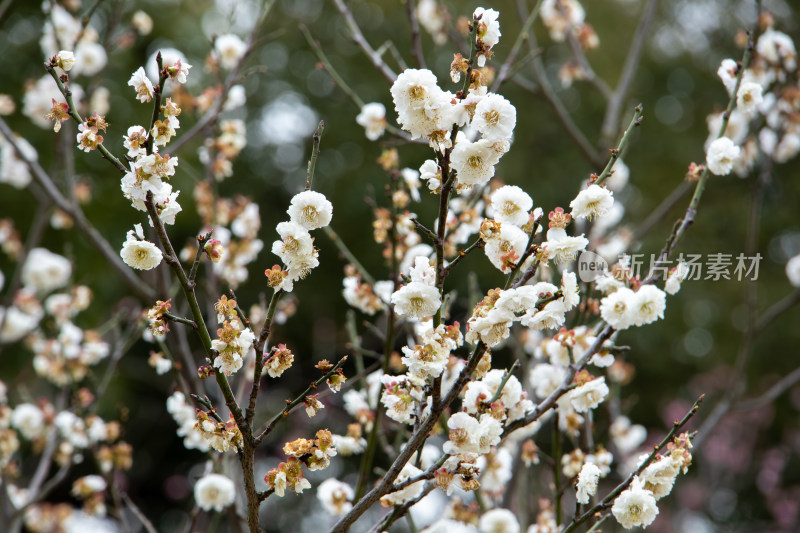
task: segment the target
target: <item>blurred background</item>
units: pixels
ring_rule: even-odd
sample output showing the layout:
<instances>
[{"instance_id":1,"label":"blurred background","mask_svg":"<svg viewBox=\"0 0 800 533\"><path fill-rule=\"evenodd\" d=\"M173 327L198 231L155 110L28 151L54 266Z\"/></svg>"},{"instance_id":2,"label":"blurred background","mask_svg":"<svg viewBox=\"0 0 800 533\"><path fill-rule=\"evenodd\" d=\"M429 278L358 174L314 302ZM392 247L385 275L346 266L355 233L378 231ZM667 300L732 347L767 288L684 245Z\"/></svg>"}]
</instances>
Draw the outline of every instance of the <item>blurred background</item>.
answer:
<instances>
[{"instance_id":1,"label":"blurred background","mask_svg":"<svg viewBox=\"0 0 800 533\"><path fill-rule=\"evenodd\" d=\"M247 105L226 114L247 123L247 146L233 166L233 176L216 185L221 196L246 195L260 206L264 250L250 268L250 278L235 291L243 307L259 302L269 290L261 273L278 261L268 250L291 196L303 188L313 131L321 119L326 124L314 184L335 205L332 226L375 278L386 279L386 267L372 236L373 204L387 205L384 188L388 178L376 161L385 143L368 141L355 119L359 110L325 70L299 28L305 25L340 75L365 102L383 102L390 124L395 120L388 83L349 39L349 30L332 3L321 0L279 0L257 32L257 46L241 72ZM707 114L724 109L728 96L715 73L722 59L742 57L736 34L755 25L756 4L750 1L676 0L659 2L620 120L626 126L636 103L644 104L644 120L623 157L630 170L630 184L618 197L625 205L624 223L633 233L682 182L690 161L703 161ZM679 479L671 496L659 503L661 512L651 531L796 531L800 525L800 386L793 386L770 404L726 414L704 438L688 476ZM646 428L655 442L702 392L707 400L692 427L701 427L727 389L748 319L744 281L687 281L680 293L670 298L663 322L623 333L618 342L632 347L626 358L635 368L635 378L621 389L622 404L615 407ZM134 7L151 15L155 27L146 37L129 30L133 7L124 1L108 0L95 11L91 23L108 45L108 64L100 73L75 79L90 93L100 85L111 90L106 146L120 154L126 127L149 120L150 106L137 103L127 83L131 73L162 47L180 48L193 66L186 89L194 97L219 79L204 67L213 36L228 32L246 37L255 22L256 2L141 0ZM111 388L100 401L100 414L124 420L125 438L135 447L134 466L125 479L129 492L162 531L174 531L192 505L191 490L203 454L185 451L164 405L175 384L169 375L156 376L146 361L153 346L139 340L123 358ZM557 206L566 207L590 174L603 169L585 158L540 93L525 88L536 84L525 46L516 76L499 91L518 109L515 140L496 171L498 180L524 188L547 213ZM264 418L305 387L319 358L334 359L349 351L343 325L348 308L341 293L344 262L324 233L315 237L322 265L296 287L297 313L274 330L273 343L286 342L296 354L295 366L279 381L270 381L262 407ZM36 127L19 111L26 85L45 75L39 40L44 19L38 2L10 1L0 20L0 92L12 96L19 110L5 119L37 149L41 165L59 177L67 134L74 134L74 126L66 122L60 135ZM786 260L800 252L800 164L795 160L774 167L765 187L756 251L762 255L755 298L761 312L793 290L783 273ZM748 215L758 176L711 178L695 222L677 252L738 254L746 251ZM95 327L116 312L130 321L129 310L142 307L77 232L47 228L41 243L74 261L74 282L91 285L96 299L80 319L82 326ZM744 368L742 398L755 398L800 365L800 309L784 313L754 340ZM598 34L599 46L586 55L598 76L615 86L645 3L637 0L585 1L586 19ZM132 224L145 220L121 197L117 173L96 154L74 154L77 178L91 185L92 200L84 210L113 246L121 244ZM572 57L568 44L553 42L539 20L533 26L549 81L579 129L600 152L605 102L592 85L577 80L566 88L559 80L559 68ZM498 10L503 37L495 48L495 67L505 59L522 24L514 1L441 2L451 17L454 37L437 46L426 31L421 32L426 62L446 90L456 90L448 78L450 61L465 41L455 27L479 5ZM414 65L404 3L388 0L347 2L355 19L375 49L391 41L406 64ZM205 177L198 139L181 148L179 172L172 182L185 207L171 233L176 247L191 241L201 224L192 202L193 185ZM271 531L318 531L333 520L317 507L313 492L266 502ZM14 394L48 394L49 384L38 381L30 366L31 353L20 344L2 350L0 376ZM31 193L0 183L0 217L12 219L23 240L32 222ZM313 433L321 422L296 415L263 450L262 474L277 464L284 440ZM650 229L634 251L645 254L657 253L690 199L686 193ZM798 18L792 2L764 1L764 8L775 15L775 28L797 38ZM483 291L501 284L503 277L478 253L468 261ZM339 402L328 397L324 423L334 432L345 433L347 420ZM399 146L400 167L417 168L431 154L425 146ZM432 224L437 202L423 188L422 202L415 207L422 220ZM336 463L322 477L357 469L357 458ZM468 268L454 275L451 287L466 295ZM185 108L178 139L201 115ZM496 354L497 367L507 366L514 357L509 349ZM14 264L0 255L0 269L9 277ZM386 49L385 60L398 72L399 61ZM66 489L54 497L69 499ZM114 34L102 34L113 23Z\"/></svg>"}]
</instances>

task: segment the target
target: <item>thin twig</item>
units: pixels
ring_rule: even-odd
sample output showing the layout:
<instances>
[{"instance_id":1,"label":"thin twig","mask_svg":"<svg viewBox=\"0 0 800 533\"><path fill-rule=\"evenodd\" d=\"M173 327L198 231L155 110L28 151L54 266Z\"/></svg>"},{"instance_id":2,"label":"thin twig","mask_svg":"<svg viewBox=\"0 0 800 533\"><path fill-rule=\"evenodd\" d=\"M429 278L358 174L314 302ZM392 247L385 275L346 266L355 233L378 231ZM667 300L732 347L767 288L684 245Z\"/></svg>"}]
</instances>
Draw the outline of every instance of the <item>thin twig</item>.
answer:
<instances>
[{"instance_id":1,"label":"thin twig","mask_svg":"<svg viewBox=\"0 0 800 533\"><path fill-rule=\"evenodd\" d=\"M529 51L533 58L533 71L541 93L550 105L562 126L584 156L593 166L600 166L603 162L596 150L576 124L563 104L553 89L548 79L542 58L537 51L538 44L534 32L530 30L528 42ZM525 16L525 0L517 0L516 5L520 18Z\"/></svg>"},{"instance_id":2,"label":"thin twig","mask_svg":"<svg viewBox=\"0 0 800 533\"><path fill-rule=\"evenodd\" d=\"M597 185L601 185L604 180L612 174L612 169L614 165L627 146L631 134L635 127L639 126L642 121L642 116L643 108L642 104L638 104L634 110L634 114L628 127L623 133L616 149L610 149L610 159L601 173L595 182Z\"/></svg>"},{"instance_id":3,"label":"thin twig","mask_svg":"<svg viewBox=\"0 0 800 533\"><path fill-rule=\"evenodd\" d=\"M569 533L575 530L579 526L597 513L612 506L615 499L621 493L632 483L635 477L639 475L649 466L659 453L691 419L696 413L705 398L702 394L695 402L692 407L684 416L681 420L676 420L671 429L661 442L654 446L650 455L641 463L637 469L633 472L619 485L606 496L602 501L595 505L580 516L576 516L563 533Z\"/></svg>"},{"instance_id":4,"label":"thin twig","mask_svg":"<svg viewBox=\"0 0 800 533\"><path fill-rule=\"evenodd\" d=\"M405 0L406 12L410 27L411 33L412 52L414 56L418 69L425 69L426 65L421 43L419 22L417 18L416 7L416 2L413 0Z\"/></svg>"},{"instance_id":5,"label":"thin twig","mask_svg":"<svg viewBox=\"0 0 800 533\"><path fill-rule=\"evenodd\" d=\"M131 500L127 493L121 491L121 498L131 511L141 523L145 529L149 533L157 533L156 529L150 521L137 505Z\"/></svg>"},{"instance_id":6,"label":"thin twig","mask_svg":"<svg viewBox=\"0 0 800 533\"><path fill-rule=\"evenodd\" d=\"M341 368L348 359L348 356L345 355L323 376L309 385L305 390L292 401L288 401L286 406L281 412L274 416L264 429L259 434L254 441L256 446L260 444L266 436L270 434L278 423L290 414L291 411L298 405L304 402L306 397Z\"/></svg>"},{"instance_id":7,"label":"thin twig","mask_svg":"<svg viewBox=\"0 0 800 533\"><path fill-rule=\"evenodd\" d=\"M324 120L321 119L313 135L312 153L307 166L307 174L305 188L306 190L310 190L314 176L316 164L320 150L320 144L325 125Z\"/></svg>"},{"instance_id":8,"label":"thin twig","mask_svg":"<svg viewBox=\"0 0 800 533\"><path fill-rule=\"evenodd\" d=\"M638 24L632 41L617 85L610 96L601 128L601 144L610 143L612 137L615 133L619 123L621 110L637 70L646 39L649 33L649 28L657 9L658 0L648 0Z\"/></svg>"}]
</instances>

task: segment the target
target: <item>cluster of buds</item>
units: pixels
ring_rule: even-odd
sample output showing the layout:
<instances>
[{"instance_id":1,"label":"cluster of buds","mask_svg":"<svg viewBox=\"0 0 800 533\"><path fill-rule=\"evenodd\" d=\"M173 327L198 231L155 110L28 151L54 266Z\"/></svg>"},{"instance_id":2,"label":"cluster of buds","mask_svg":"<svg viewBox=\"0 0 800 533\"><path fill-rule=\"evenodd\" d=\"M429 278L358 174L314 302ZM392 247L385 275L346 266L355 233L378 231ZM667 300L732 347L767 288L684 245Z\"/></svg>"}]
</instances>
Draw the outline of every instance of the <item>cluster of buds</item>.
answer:
<instances>
[{"instance_id":1,"label":"cluster of buds","mask_svg":"<svg viewBox=\"0 0 800 533\"><path fill-rule=\"evenodd\" d=\"M198 409L196 415L196 419L194 427L209 444L211 447L220 452L224 452L234 448L240 448L242 444L242 435L232 415L229 416L229 420L226 422L210 417L208 413L202 410Z\"/></svg>"},{"instance_id":2,"label":"cluster of buds","mask_svg":"<svg viewBox=\"0 0 800 533\"><path fill-rule=\"evenodd\" d=\"M95 458L102 472L107 473L111 472L115 469L126 471L131 469L133 464L133 447L127 442L122 441L112 445L104 445L99 448L95 454Z\"/></svg>"}]
</instances>

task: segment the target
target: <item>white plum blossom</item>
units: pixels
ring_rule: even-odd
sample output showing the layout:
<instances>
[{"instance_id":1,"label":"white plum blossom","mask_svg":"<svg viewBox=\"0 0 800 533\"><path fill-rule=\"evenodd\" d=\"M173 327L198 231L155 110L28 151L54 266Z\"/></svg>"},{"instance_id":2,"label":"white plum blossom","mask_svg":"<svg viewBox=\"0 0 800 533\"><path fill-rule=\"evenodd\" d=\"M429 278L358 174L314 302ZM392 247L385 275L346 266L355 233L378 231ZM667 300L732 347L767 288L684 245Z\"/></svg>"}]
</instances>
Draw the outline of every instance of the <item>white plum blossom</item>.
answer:
<instances>
[{"instance_id":1,"label":"white plum blossom","mask_svg":"<svg viewBox=\"0 0 800 533\"><path fill-rule=\"evenodd\" d=\"M44 414L40 408L33 404L27 403L17 404L11 414L10 422L11 426L19 430L23 437L29 440L33 440L44 435L46 428Z\"/></svg>"},{"instance_id":2,"label":"white plum blossom","mask_svg":"<svg viewBox=\"0 0 800 533\"><path fill-rule=\"evenodd\" d=\"M36 328L45 314L40 310L31 310L27 312L16 306L11 306L7 308L0 307L0 324L2 324L0 331L0 342L5 343L15 342L21 339Z\"/></svg>"},{"instance_id":3,"label":"white plum blossom","mask_svg":"<svg viewBox=\"0 0 800 533\"><path fill-rule=\"evenodd\" d=\"M800 288L800 255L796 255L789 260L786 265L785 269L787 277L791 285L795 287Z\"/></svg>"},{"instance_id":4,"label":"white plum blossom","mask_svg":"<svg viewBox=\"0 0 800 533\"><path fill-rule=\"evenodd\" d=\"M291 222L295 223L307 230L317 229L329 225L332 218L332 212L333 208L331 202L322 194L316 191L306 190L294 196L287 211L290 217Z\"/></svg>"},{"instance_id":5,"label":"white plum blossom","mask_svg":"<svg viewBox=\"0 0 800 533\"><path fill-rule=\"evenodd\" d=\"M617 521L626 529L630 529L636 526L646 527L654 521L658 513L658 508L652 492L643 488L643 483L637 475L633 480L629 488L621 493L616 499L612 507L612 513Z\"/></svg>"},{"instance_id":6,"label":"white plum blossom","mask_svg":"<svg viewBox=\"0 0 800 533\"><path fill-rule=\"evenodd\" d=\"M557 263L562 263L574 259L577 253L585 249L588 244L588 240L583 235L576 237L568 236L564 228L556 227L549 229L547 233L547 240L544 245L550 257Z\"/></svg>"},{"instance_id":7,"label":"white plum blossom","mask_svg":"<svg viewBox=\"0 0 800 533\"><path fill-rule=\"evenodd\" d=\"M782 65L785 69L790 71L796 68L797 53L792 39L784 33L770 28L759 36L756 46L756 52L768 62L775 65Z\"/></svg>"},{"instance_id":8,"label":"white plum blossom","mask_svg":"<svg viewBox=\"0 0 800 533\"><path fill-rule=\"evenodd\" d=\"M398 116L398 123L415 138L424 137L430 138L431 144L435 149L450 146L449 132L454 122L452 101L452 95L443 91L438 87L435 75L427 69L407 69L397 77L391 88L391 92Z\"/></svg>"},{"instance_id":9,"label":"white plum blossom","mask_svg":"<svg viewBox=\"0 0 800 533\"><path fill-rule=\"evenodd\" d=\"M473 12L473 19L478 20L477 25L477 33L476 37L479 48L477 60L479 67L483 67L492 47L498 43L501 35L499 21L498 22L499 12L493 9L486 9L479 7Z\"/></svg>"},{"instance_id":10,"label":"white plum blossom","mask_svg":"<svg viewBox=\"0 0 800 533\"><path fill-rule=\"evenodd\" d=\"M569 311L580 303L580 294L576 274L566 270L562 274L562 282L563 300L566 311Z\"/></svg>"},{"instance_id":11,"label":"white plum blossom","mask_svg":"<svg viewBox=\"0 0 800 533\"><path fill-rule=\"evenodd\" d=\"M327 512L335 516L342 516L352 509L352 501L355 496L355 492L348 484L333 478L329 478L320 483L317 489L317 498L323 506Z\"/></svg>"},{"instance_id":12,"label":"white plum blossom","mask_svg":"<svg viewBox=\"0 0 800 533\"><path fill-rule=\"evenodd\" d=\"M666 297L665 293L653 285L642 285L636 292L630 303L630 307L632 315L633 324L639 326L651 323L663 317L666 301Z\"/></svg>"},{"instance_id":13,"label":"white plum blossom","mask_svg":"<svg viewBox=\"0 0 800 533\"><path fill-rule=\"evenodd\" d=\"M524 190L519 187L510 185L506 185L497 189L491 196L491 206L494 217L494 219L502 224L509 224L517 226L524 226L529 220L529 211L533 206L533 202L531 198Z\"/></svg>"},{"instance_id":14,"label":"white plum blossom","mask_svg":"<svg viewBox=\"0 0 800 533\"><path fill-rule=\"evenodd\" d=\"M420 24L426 31L430 33L435 44L440 45L444 44L447 40L446 22L442 14L444 10L437 4L436 0L420 0L417 4L417 18Z\"/></svg>"},{"instance_id":15,"label":"white plum blossom","mask_svg":"<svg viewBox=\"0 0 800 533\"><path fill-rule=\"evenodd\" d=\"M576 498L579 503L584 504L588 504L591 497L596 494L599 479L601 472L600 468L596 465L587 461L583 466L578 476L576 491Z\"/></svg>"},{"instance_id":16,"label":"white plum blossom","mask_svg":"<svg viewBox=\"0 0 800 533\"><path fill-rule=\"evenodd\" d=\"M400 316L419 319L434 315L441 305L439 290L435 287L423 282L411 282L393 293L391 297L391 301L395 306L395 312Z\"/></svg>"},{"instance_id":17,"label":"white plum blossom","mask_svg":"<svg viewBox=\"0 0 800 533\"><path fill-rule=\"evenodd\" d=\"M584 218L591 220L596 217L601 217L605 215L613 205L613 194L607 189L596 184L592 184L587 188L581 191L569 205L572 209L571 213L574 218Z\"/></svg>"},{"instance_id":18,"label":"white plum blossom","mask_svg":"<svg viewBox=\"0 0 800 533\"><path fill-rule=\"evenodd\" d=\"M507 509L499 508L495 508L484 513L479 520L478 528L481 533L519 533L520 529L519 523L515 515Z\"/></svg>"},{"instance_id":19,"label":"white plum blossom","mask_svg":"<svg viewBox=\"0 0 800 533\"><path fill-rule=\"evenodd\" d=\"M419 170L420 174L420 179L428 183L428 188L432 191L437 190L441 185L441 170L436 161L432 160L426 160L421 166Z\"/></svg>"},{"instance_id":20,"label":"white plum blossom","mask_svg":"<svg viewBox=\"0 0 800 533\"><path fill-rule=\"evenodd\" d=\"M717 71L717 75L723 83L729 95L734 91L739 67L736 61L727 57L726 59L723 59Z\"/></svg>"},{"instance_id":21,"label":"white plum blossom","mask_svg":"<svg viewBox=\"0 0 800 533\"><path fill-rule=\"evenodd\" d=\"M101 44L94 42L89 42L82 40L77 45L75 49L75 64L72 74L74 76L80 75L93 76L98 73L106 66L108 59L105 49Z\"/></svg>"},{"instance_id":22,"label":"white plum blossom","mask_svg":"<svg viewBox=\"0 0 800 533\"><path fill-rule=\"evenodd\" d=\"M502 432L502 427L500 422L487 413L483 414L479 420L462 411L450 417L448 421L449 435L450 439L443 445L443 452L454 455L459 453L466 454L470 453L483 454L488 453L492 447L500 442L500 436Z\"/></svg>"},{"instance_id":23,"label":"white plum blossom","mask_svg":"<svg viewBox=\"0 0 800 533\"><path fill-rule=\"evenodd\" d=\"M232 34L225 34L217 37L214 42L214 51L220 65L224 69L229 70L234 68L247 51L247 45L239 36Z\"/></svg>"},{"instance_id":24,"label":"white plum blossom","mask_svg":"<svg viewBox=\"0 0 800 533\"><path fill-rule=\"evenodd\" d=\"M713 141L708 147L706 160L709 170L716 175L729 175L734 165L740 156L741 150L730 138L723 136Z\"/></svg>"},{"instance_id":25,"label":"white plum blossom","mask_svg":"<svg viewBox=\"0 0 800 533\"><path fill-rule=\"evenodd\" d=\"M510 272L512 267L520 258L524 253L528 243L529 237L523 230L516 226L511 224L501 224L500 231L486 242L484 250L486 255L495 267L506 273Z\"/></svg>"},{"instance_id":26,"label":"white plum blossom","mask_svg":"<svg viewBox=\"0 0 800 533\"><path fill-rule=\"evenodd\" d=\"M275 241L272 246L272 252L280 257L283 262L290 266L294 263L302 260L312 254L314 248L312 240L306 228L297 223L289 221L279 223L276 228L282 240Z\"/></svg>"},{"instance_id":27,"label":"white plum blossom","mask_svg":"<svg viewBox=\"0 0 800 533\"><path fill-rule=\"evenodd\" d=\"M495 175L495 166L503 154L497 151L494 144L490 140L482 139L471 143L460 131L456 140L456 144L451 153L451 166L457 173L459 185L466 186L481 185L488 182Z\"/></svg>"},{"instance_id":28,"label":"white plum blossom","mask_svg":"<svg viewBox=\"0 0 800 533\"><path fill-rule=\"evenodd\" d=\"M601 316L609 325L618 330L622 330L631 326L635 320L634 302L635 294L632 290L626 287L621 287L601 300L600 309Z\"/></svg>"},{"instance_id":29,"label":"white plum blossom","mask_svg":"<svg viewBox=\"0 0 800 533\"><path fill-rule=\"evenodd\" d=\"M129 231L126 239L120 252L120 256L127 265L135 269L144 270L151 270L160 264L163 257L161 250L155 244L145 240L142 230L141 225L137 224L134 231Z\"/></svg>"},{"instance_id":30,"label":"white plum blossom","mask_svg":"<svg viewBox=\"0 0 800 533\"><path fill-rule=\"evenodd\" d=\"M27 255L22 271L22 281L25 287L41 296L67 285L72 274L72 266L69 260L44 248L33 248Z\"/></svg>"},{"instance_id":31,"label":"white plum blossom","mask_svg":"<svg viewBox=\"0 0 800 533\"><path fill-rule=\"evenodd\" d=\"M584 413L596 407L605 400L609 393L609 389L605 382L605 377L600 377L587 382L569 391L565 397L570 403L574 410L579 413Z\"/></svg>"},{"instance_id":32,"label":"white plum blossom","mask_svg":"<svg viewBox=\"0 0 800 533\"><path fill-rule=\"evenodd\" d=\"M516 122L516 108L502 96L497 94L491 93L479 101L476 107L472 124L478 131L482 133L483 138L491 141L500 140L506 140L511 138Z\"/></svg>"},{"instance_id":33,"label":"white plum blossom","mask_svg":"<svg viewBox=\"0 0 800 533\"><path fill-rule=\"evenodd\" d=\"M583 24L585 19L585 12L580 3L576 0L544 0L541 6L540 15L543 22L550 32L550 37L555 41L560 42L565 40L568 31L572 31L574 28Z\"/></svg>"},{"instance_id":34,"label":"white plum blossom","mask_svg":"<svg viewBox=\"0 0 800 533\"><path fill-rule=\"evenodd\" d=\"M364 105L356 118L356 122L360 125L365 128L366 136L369 140L375 141L382 136L387 126L385 106L381 103L373 102Z\"/></svg>"},{"instance_id":35,"label":"white plum blossom","mask_svg":"<svg viewBox=\"0 0 800 533\"><path fill-rule=\"evenodd\" d=\"M215 510L219 512L234 502L236 493L234 482L229 478L220 474L211 473L204 476L197 481L194 487L194 495L197 505L202 509L206 511Z\"/></svg>"},{"instance_id":36,"label":"white plum blossom","mask_svg":"<svg viewBox=\"0 0 800 533\"><path fill-rule=\"evenodd\" d=\"M127 84L129 86L133 87L136 92L136 97L140 102L145 103L150 101L154 94L154 87L147 75L143 67L139 67L139 69L133 73Z\"/></svg>"},{"instance_id":37,"label":"white plum blossom","mask_svg":"<svg viewBox=\"0 0 800 533\"><path fill-rule=\"evenodd\" d=\"M747 116L751 116L755 114L763 101L763 88L759 83L744 81L741 84L737 94L737 109L738 109Z\"/></svg>"},{"instance_id":38,"label":"white plum blossom","mask_svg":"<svg viewBox=\"0 0 800 533\"><path fill-rule=\"evenodd\" d=\"M58 66L66 72L71 70L75 64L75 57L73 51L61 50L56 56Z\"/></svg>"},{"instance_id":39,"label":"white plum blossom","mask_svg":"<svg viewBox=\"0 0 800 533\"><path fill-rule=\"evenodd\" d=\"M689 273L689 269L685 262L681 261L670 273L665 283L665 287L664 289L667 294L672 295L676 294L680 290L682 282L685 280Z\"/></svg>"},{"instance_id":40,"label":"white plum blossom","mask_svg":"<svg viewBox=\"0 0 800 533\"><path fill-rule=\"evenodd\" d=\"M145 144L148 136L146 129L141 126L135 125L128 128L127 135L123 136L123 146L128 150L127 154L130 158L134 159L145 156L146 154Z\"/></svg>"}]
</instances>

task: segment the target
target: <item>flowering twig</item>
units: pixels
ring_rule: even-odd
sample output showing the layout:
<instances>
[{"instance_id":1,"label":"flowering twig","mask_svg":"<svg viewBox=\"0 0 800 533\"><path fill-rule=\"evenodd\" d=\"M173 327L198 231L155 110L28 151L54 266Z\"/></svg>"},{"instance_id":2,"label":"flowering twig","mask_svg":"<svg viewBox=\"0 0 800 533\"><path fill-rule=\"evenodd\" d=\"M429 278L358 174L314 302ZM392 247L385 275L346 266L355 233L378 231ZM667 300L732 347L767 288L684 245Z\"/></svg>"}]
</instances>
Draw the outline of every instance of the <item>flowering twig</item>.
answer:
<instances>
[{"instance_id":1,"label":"flowering twig","mask_svg":"<svg viewBox=\"0 0 800 533\"><path fill-rule=\"evenodd\" d=\"M703 170L695 188L692 198L678 227L660 254L658 259L652 267L650 273L643 283L650 284L657 281L662 270L661 263L668 259L674 248L680 241L687 229L693 222L710 173L707 165ZM736 77L736 81L717 135L717 139L723 136L727 128L731 113L736 108L737 96L744 72L748 68L753 49L753 36L751 35L748 40L738 73Z\"/></svg>"},{"instance_id":2,"label":"flowering twig","mask_svg":"<svg viewBox=\"0 0 800 533\"><path fill-rule=\"evenodd\" d=\"M365 495L354 503L352 509L333 526L331 533L338 533L346 531L359 517L392 488L394 481L413 454L417 451L426 439L440 417L446 406L453 402L463 389L472 373L477 366L486 348L484 342L479 342L476 347L469 361L446 396L440 403L432 405L430 413L425 420L411 436L405 446L377 485Z\"/></svg>"},{"instance_id":3,"label":"flowering twig","mask_svg":"<svg viewBox=\"0 0 800 533\"><path fill-rule=\"evenodd\" d=\"M619 494L626 490L636 476L640 475L652 462L663 448L670 442L671 442L680 429L688 423L691 418L695 415L704 399L704 395L701 395L695 402L692 407L684 416L681 420L676 420L671 429L661 442L655 445L650 455L620 484L606 496L603 500L592 507L581 515L575 517L563 533L569 533L575 530L579 526L597 513L612 506L614 501Z\"/></svg>"},{"instance_id":4,"label":"flowering twig","mask_svg":"<svg viewBox=\"0 0 800 533\"><path fill-rule=\"evenodd\" d=\"M239 80L241 69L245 62L255 50L256 38L260 29L276 0L266 0L263 5L247 41L247 48L237 63L228 75L224 83L220 94L216 100L215 105L185 133L177 138L171 145L169 152L170 155L177 153L180 149L202 132L211 127L217 122L226 102L229 91Z\"/></svg>"},{"instance_id":5,"label":"flowering twig","mask_svg":"<svg viewBox=\"0 0 800 533\"><path fill-rule=\"evenodd\" d=\"M372 426L359 470L359 474L355 492L355 499L360 498L367 485L368 475L371 470L377 445L381 422L385 408L382 402L378 401ZM393 284L393 292L399 288L399 276L397 256L397 224L398 216L396 204L392 200L397 182L396 177L390 174L390 180L387 192L391 208L391 221L388 238L391 244L390 257L391 277ZM381 362L381 371L384 375L388 372L391 354L395 341L395 313L394 304L386 302L387 307L386 316L387 325L384 339L384 351ZM380 382L378 389L378 398L382 396L384 384Z\"/></svg>"},{"instance_id":6,"label":"flowering twig","mask_svg":"<svg viewBox=\"0 0 800 533\"><path fill-rule=\"evenodd\" d=\"M55 81L59 90L64 97L69 108L68 112L71 118L78 124L82 124L84 121L78 113L73 100L72 92L63 82L53 66L49 63L45 63L45 67L47 71ZM113 165L123 173L127 173L127 168L105 147L103 143L99 143L97 146L98 151Z\"/></svg>"},{"instance_id":7,"label":"flowering twig","mask_svg":"<svg viewBox=\"0 0 800 533\"><path fill-rule=\"evenodd\" d=\"M313 391L339 370L348 359L346 354L323 376L309 385L304 391L293 400L287 401L287 405L281 412L274 416L264 429L258 435L254 440L254 445L258 446L268 434L272 432L277 424L283 419L288 416L293 409L298 405L304 402L305 398Z\"/></svg>"},{"instance_id":8,"label":"flowering twig","mask_svg":"<svg viewBox=\"0 0 800 533\"><path fill-rule=\"evenodd\" d=\"M612 336L615 330L607 324L591 344L576 362L570 364L566 375L559 386L545 399L536 406L533 411L523 418L507 424L503 432L502 437L504 439L514 431L530 424L537 420L546 412L554 406L558 400L562 396L571 388L574 377L579 371L585 368L592 356L599 351L603 343Z\"/></svg>"},{"instance_id":9,"label":"flowering twig","mask_svg":"<svg viewBox=\"0 0 800 533\"><path fill-rule=\"evenodd\" d=\"M159 82L153 89L153 111L145 145L146 153L149 155L153 153L153 146L155 135L153 129L161 113L161 99L165 84L169 76L167 72L163 67L161 52L159 51L156 56L156 61L159 74Z\"/></svg>"},{"instance_id":10,"label":"flowering twig","mask_svg":"<svg viewBox=\"0 0 800 533\"><path fill-rule=\"evenodd\" d=\"M129 267L122 262L118 252L112 249L108 242L90 222L79 207L74 205L64 197L55 185L52 179L36 161L26 156L24 152L20 150L14 134L4 120L0 116L0 131L17 154L30 170L33 178L56 207L71 217L87 240L103 257L110 266L120 274L125 282L138 297L145 301L152 301L155 297L155 293L152 288L135 275Z\"/></svg>"},{"instance_id":11,"label":"flowering twig","mask_svg":"<svg viewBox=\"0 0 800 533\"><path fill-rule=\"evenodd\" d=\"M153 199L152 191L148 191L146 196L145 205L165 253L163 258L176 274L187 302L190 307L192 316L197 326L195 330L200 338L207 356L213 361L214 357L211 340L203 315L201 311L194 291L194 287L190 284L185 272L179 261L162 221L158 215ZM223 394L226 404L234 417L238 427L244 434L247 430L247 425L226 376L221 372L215 372L215 378Z\"/></svg>"},{"instance_id":12,"label":"flowering twig","mask_svg":"<svg viewBox=\"0 0 800 533\"><path fill-rule=\"evenodd\" d=\"M319 155L321 138L324 131L325 124L323 119L321 120L313 135L313 141L312 152L307 167L307 175L305 189L310 191L315 171L316 162Z\"/></svg>"}]
</instances>

